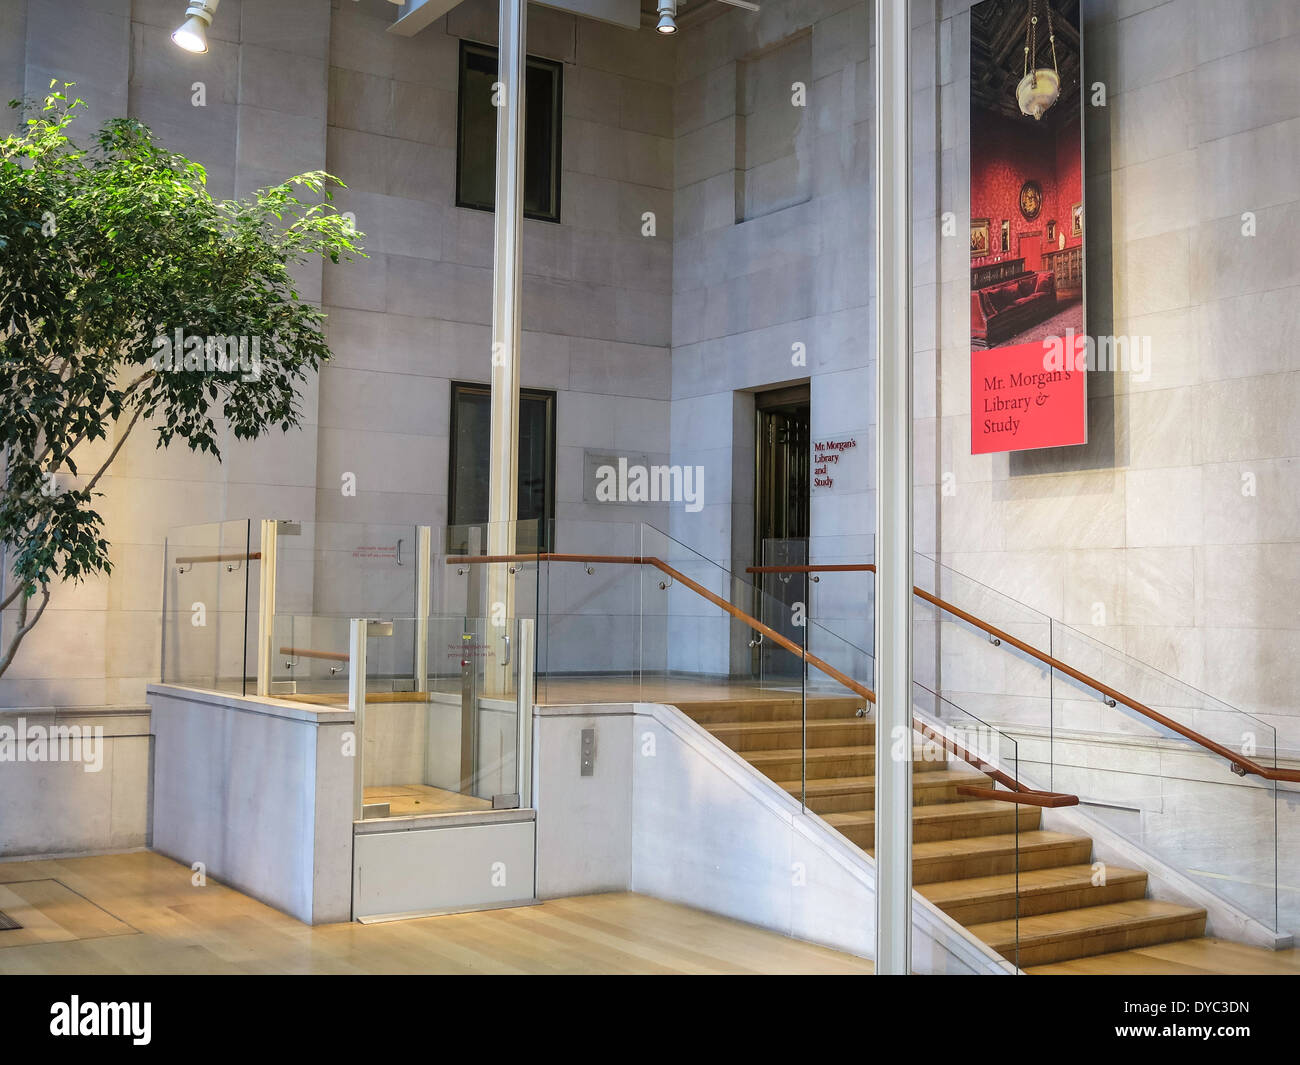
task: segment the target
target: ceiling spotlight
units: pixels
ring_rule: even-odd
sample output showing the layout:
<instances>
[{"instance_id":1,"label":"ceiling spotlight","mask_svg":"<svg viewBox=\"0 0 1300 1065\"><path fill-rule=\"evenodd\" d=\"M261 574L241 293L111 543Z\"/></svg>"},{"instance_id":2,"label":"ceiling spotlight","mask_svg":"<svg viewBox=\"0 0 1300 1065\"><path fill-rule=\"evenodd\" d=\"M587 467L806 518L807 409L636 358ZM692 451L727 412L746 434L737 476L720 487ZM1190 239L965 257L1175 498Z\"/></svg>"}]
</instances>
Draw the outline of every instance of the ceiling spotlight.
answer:
<instances>
[{"instance_id":1,"label":"ceiling spotlight","mask_svg":"<svg viewBox=\"0 0 1300 1065\"><path fill-rule=\"evenodd\" d=\"M172 39L180 48L193 53L206 53L208 49L206 30L211 24L220 0L191 0L186 11L186 21L172 35Z\"/></svg>"},{"instance_id":2,"label":"ceiling spotlight","mask_svg":"<svg viewBox=\"0 0 1300 1065\"><path fill-rule=\"evenodd\" d=\"M659 33L666 35L674 34L677 30L675 19L676 4L675 0L658 0L657 11L659 18L656 28Z\"/></svg>"}]
</instances>

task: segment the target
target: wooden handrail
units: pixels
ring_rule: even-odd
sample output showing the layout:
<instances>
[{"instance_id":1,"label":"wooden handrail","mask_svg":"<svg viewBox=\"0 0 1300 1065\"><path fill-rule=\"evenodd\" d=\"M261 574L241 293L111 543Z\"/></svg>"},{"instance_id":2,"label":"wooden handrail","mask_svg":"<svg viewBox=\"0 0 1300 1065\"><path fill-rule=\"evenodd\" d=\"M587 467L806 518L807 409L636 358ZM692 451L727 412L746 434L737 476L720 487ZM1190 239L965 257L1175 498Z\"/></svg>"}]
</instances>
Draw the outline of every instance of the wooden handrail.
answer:
<instances>
[{"instance_id":1,"label":"wooden handrail","mask_svg":"<svg viewBox=\"0 0 1300 1065\"><path fill-rule=\"evenodd\" d=\"M533 553L447 557L447 564L486 564L528 561L602 563L650 565L701 596L841 684L872 703L877 702L874 692L750 615L654 556L621 556ZM914 728L923 735L942 744L947 750L988 774L1015 794L990 791L990 796L1007 801L1021 802L1023 796L1034 796L1033 805L1076 805L1078 796L1036 791L1026 787L1009 775L966 750L950 738L922 723L914 723Z\"/></svg>"},{"instance_id":2,"label":"wooden handrail","mask_svg":"<svg viewBox=\"0 0 1300 1065\"><path fill-rule=\"evenodd\" d=\"M261 551L245 553L225 553L179 557L175 558L173 562L178 565L187 564L232 561L261 560Z\"/></svg>"},{"instance_id":3,"label":"wooden handrail","mask_svg":"<svg viewBox=\"0 0 1300 1065\"><path fill-rule=\"evenodd\" d=\"M746 573L800 573L823 572L862 571L875 572L875 564L828 564L824 565L757 566L746 567Z\"/></svg>"},{"instance_id":4,"label":"wooden handrail","mask_svg":"<svg viewBox=\"0 0 1300 1065\"><path fill-rule=\"evenodd\" d=\"M312 658L343 662L347 662L351 659L349 653L317 650L313 649L283 646L278 649L280 654L298 658Z\"/></svg>"},{"instance_id":5,"label":"wooden handrail","mask_svg":"<svg viewBox=\"0 0 1300 1065\"><path fill-rule=\"evenodd\" d=\"M1093 689L1113 701L1120 703L1227 760L1245 774L1252 774L1268 780L1300 783L1300 770L1267 767L1211 739L1081 671L917 586L913 586L913 591L918 597L993 637L1018 649L1052 668ZM811 572L840 570L847 567L837 565L821 566L777 567L748 567L746 572ZM876 572L875 564L857 564L854 568Z\"/></svg>"}]
</instances>

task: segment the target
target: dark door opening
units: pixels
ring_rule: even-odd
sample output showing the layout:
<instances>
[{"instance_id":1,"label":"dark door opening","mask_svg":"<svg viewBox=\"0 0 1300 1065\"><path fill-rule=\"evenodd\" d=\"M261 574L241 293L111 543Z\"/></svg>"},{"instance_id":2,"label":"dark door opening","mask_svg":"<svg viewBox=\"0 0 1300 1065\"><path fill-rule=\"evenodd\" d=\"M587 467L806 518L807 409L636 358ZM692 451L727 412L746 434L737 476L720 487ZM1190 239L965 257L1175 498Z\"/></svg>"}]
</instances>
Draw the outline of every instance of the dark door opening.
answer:
<instances>
[{"instance_id":1,"label":"dark door opening","mask_svg":"<svg viewBox=\"0 0 1300 1065\"><path fill-rule=\"evenodd\" d=\"M762 566L807 565L810 521L811 452L810 441L810 399L808 386L802 385L759 394L756 398L755 560ZM806 574L760 574L755 582L762 592L760 620L801 646L805 643ZM760 641L756 646L754 667L762 681L778 678L799 679L802 667L800 660L775 644Z\"/></svg>"}]
</instances>

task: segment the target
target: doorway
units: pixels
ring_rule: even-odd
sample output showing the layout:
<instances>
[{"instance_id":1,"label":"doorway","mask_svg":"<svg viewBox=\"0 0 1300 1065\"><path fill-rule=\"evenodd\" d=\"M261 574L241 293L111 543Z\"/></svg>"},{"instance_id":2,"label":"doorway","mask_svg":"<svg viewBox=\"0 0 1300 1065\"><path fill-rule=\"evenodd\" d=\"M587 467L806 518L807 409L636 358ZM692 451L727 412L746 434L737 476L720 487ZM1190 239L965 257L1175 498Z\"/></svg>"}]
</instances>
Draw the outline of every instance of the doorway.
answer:
<instances>
[{"instance_id":1,"label":"doorway","mask_svg":"<svg viewBox=\"0 0 1300 1065\"><path fill-rule=\"evenodd\" d=\"M760 393L756 397L756 460L754 557L760 566L807 565L810 521L811 454L810 439L810 392L807 384ZM754 582L761 591L758 619L801 646L806 638L802 620L807 604L807 573L761 573ZM762 683L784 680L796 684L803 673L801 660L773 643L759 641L754 649L753 667Z\"/></svg>"},{"instance_id":2,"label":"doorway","mask_svg":"<svg viewBox=\"0 0 1300 1065\"><path fill-rule=\"evenodd\" d=\"M1024 261L1024 270L1038 271L1042 268L1041 245L1041 231L1021 234L1019 238L1019 255Z\"/></svg>"}]
</instances>

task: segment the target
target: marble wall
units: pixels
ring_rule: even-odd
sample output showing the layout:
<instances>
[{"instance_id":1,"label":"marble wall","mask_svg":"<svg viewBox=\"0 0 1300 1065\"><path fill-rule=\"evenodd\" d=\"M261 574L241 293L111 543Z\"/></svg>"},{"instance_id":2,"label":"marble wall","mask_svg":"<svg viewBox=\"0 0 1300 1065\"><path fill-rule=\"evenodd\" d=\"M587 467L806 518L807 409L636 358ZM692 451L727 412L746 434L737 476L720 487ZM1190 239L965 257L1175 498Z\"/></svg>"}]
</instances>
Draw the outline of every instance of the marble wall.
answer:
<instances>
[{"instance_id":1,"label":"marble wall","mask_svg":"<svg viewBox=\"0 0 1300 1065\"><path fill-rule=\"evenodd\" d=\"M336 4L331 44L327 168L350 185L336 200L367 234L368 258L327 273L324 296L335 359L321 375L321 422L317 454L318 520L445 523L451 381L487 382L490 372L493 214L455 206L458 38L496 44L497 5L489 0L467 0L413 39L387 33L394 8L384 0ZM672 203L671 43L535 6L529 10L529 53L564 63L561 224L524 222L524 327L522 385L557 391L557 520L627 520L627 510L584 500L584 449L663 456L667 454ZM341 477L356 474L356 497L342 495ZM656 214L655 236L642 236L642 214Z\"/></svg>"},{"instance_id":2,"label":"marble wall","mask_svg":"<svg viewBox=\"0 0 1300 1065\"><path fill-rule=\"evenodd\" d=\"M917 321L915 437L917 548L1105 644L1252 714L1277 731L1282 748L1300 749L1299 673L1300 514L1297 510L1300 358L1293 345L1300 280L1300 100L1294 90L1294 67L1300 59L1300 10L1293 4L1232 4L1222 0L1083 0L1088 325L1092 334L1150 338L1150 371L1099 375L1092 383L1089 446L1034 454L971 456L968 365L969 14L966 0L918 4L913 56L916 170L914 185ZM956 213L956 237L939 235L944 211ZM1090 104L1096 84L1105 86L1105 107ZM1139 673L1116 659L1119 676Z\"/></svg>"},{"instance_id":3,"label":"marble wall","mask_svg":"<svg viewBox=\"0 0 1300 1065\"><path fill-rule=\"evenodd\" d=\"M370 256L355 263L301 271L300 292L324 305L334 360L305 391L302 429L250 444L224 439L222 465L178 447L158 452L151 434L137 429L101 485L114 567L112 577L56 589L50 607L0 684L0 706L136 704L159 674L164 538L171 527L243 517L368 524L357 542L381 541L399 523L442 525L446 519L450 380L485 382L489 379L493 215L454 206L458 38L495 42L496 4L470 0L412 39L386 32L395 10L386 0L225 0L211 28L207 55L189 56L168 40L181 12L172 0L74 0L58 5L8 0L0 8L0 73L7 96L40 96L52 77L74 82L91 105L81 136L107 117L128 114L147 122L165 144L205 165L215 196L241 195L303 171L326 168L348 184L335 203L355 215ZM557 518L569 522L663 521L663 508L598 505L585 490L585 451L666 458L669 452L674 42L535 7L530 13L529 51L564 63L562 223L525 222L523 385L557 391ZM336 609L341 582L324 573L296 583L293 610ZM646 212L656 215L654 234L642 235ZM193 105L198 81L206 92L205 107ZM342 491L347 473L355 479L355 495Z\"/></svg>"},{"instance_id":4,"label":"marble wall","mask_svg":"<svg viewBox=\"0 0 1300 1065\"><path fill-rule=\"evenodd\" d=\"M45 746L25 743L24 758L44 759L18 762L8 750L0 772L0 856L56 856L134 849L147 846L151 837L153 805L152 787L153 743L150 714L147 706L66 708L59 710L14 710L0 712L0 727L7 741L58 738ZM56 746L60 760L53 760Z\"/></svg>"},{"instance_id":5,"label":"marble wall","mask_svg":"<svg viewBox=\"0 0 1300 1065\"><path fill-rule=\"evenodd\" d=\"M205 165L214 196L240 194L325 163L326 51L331 27L328 0L296 0L267 4L227 0L211 30L207 56L189 56L168 39L177 22L177 6L167 0L70 0L68 4L11 3L0 27L3 48L25 53L24 94L39 99L52 78L71 82L90 107L73 128L73 139L85 143L101 120L127 114L148 123L167 145ZM0 683L0 706L133 705L142 702L146 683L159 677L164 538L172 527L235 516L285 514L310 517L314 504L317 391L314 381L303 398L303 428L253 443L222 439L223 464L176 446L160 452L153 434L137 428L104 478L102 506L114 569L110 577L55 589L50 606ZM320 298L320 266L299 272L300 289L309 300ZM83 469L106 456L116 440L108 440L78 456ZM196 82L203 82L207 106L193 106Z\"/></svg>"},{"instance_id":6,"label":"marble wall","mask_svg":"<svg viewBox=\"0 0 1300 1065\"><path fill-rule=\"evenodd\" d=\"M1286 73L1300 57L1300 18L1293 5L1254 4L1249 20L1221 0L1084 0L1086 82L1106 87L1106 105L1086 108L1089 324L1093 334L1150 338L1150 371L1098 375L1092 382L1090 445L1019 456L970 454L967 224L969 219L969 1L914 4L915 548L1079 631L1080 654L1103 654L1091 639L1257 716L1285 749L1300 749L1296 707L1300 525L1295 488L1300 364L1290 345L1300 273L1297 99ZM703 462L715 491L699 514L674 513L671 529L685 543L735 571L752 562L752 391L797 379L811 382L813 438L859 433L865 442L851 480L812 495L812 557L825 561L869 553L874 518L871 113L868 6L811 0L767 6L759 17L733 11L689 25L679 42L677 69L672 438L674 461ZM810 199L737 223L736 192L744 178L745 70L761 58L786 54L802 34L812 34L808 108L816 134L792 153L811 176ZM1006 694L979 681L946 686L939 644L929 640L923 672L954 694ZM845 616L826 580L821 616ZM1117 678L1134 679L1141 671L1112 655ZM808 366L791 365L791 344L806 343ZM952 211L957 235L941 237L942 216ZM976 658L973 672L1007 672ZM1216 705L1187 691L1199 711Z\"/></svg>"},{"instance_id":7,"label":"marble wall","mask_svg":"<svg viewBox=\"0 0 1300 1065\"><path fill-rule=\"evenodd\" d=\"M672 461L703 466L708 490L704 508L695 514L674 509L669 529L677 539L733 572L742 573L754 560L754 391L800 380L810 382L812 438L855 437L859 445L832 488L812 490L812 557L820 562L861 557L869 551L874 523L872 155L873 150L869 4L847 0L804 0L766 5L759 15L717 7L688 22L679 38L674 117L676 234L673 252ZM715 671L746 654L724 622L714 619L710 633L692 628L669 657L697 669L703 640ZM845 615L826 585L826 616Z\"/></svg>"}]
</instances>

